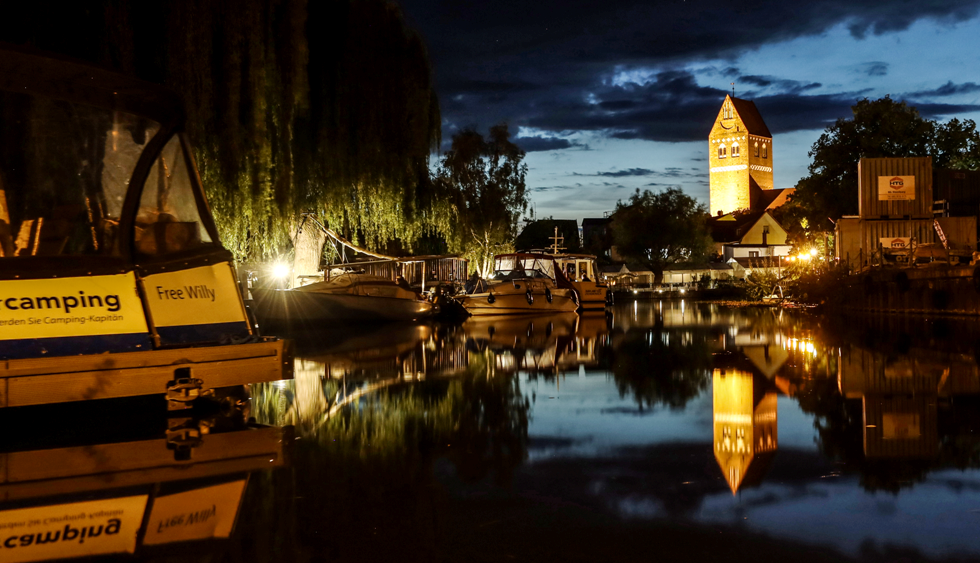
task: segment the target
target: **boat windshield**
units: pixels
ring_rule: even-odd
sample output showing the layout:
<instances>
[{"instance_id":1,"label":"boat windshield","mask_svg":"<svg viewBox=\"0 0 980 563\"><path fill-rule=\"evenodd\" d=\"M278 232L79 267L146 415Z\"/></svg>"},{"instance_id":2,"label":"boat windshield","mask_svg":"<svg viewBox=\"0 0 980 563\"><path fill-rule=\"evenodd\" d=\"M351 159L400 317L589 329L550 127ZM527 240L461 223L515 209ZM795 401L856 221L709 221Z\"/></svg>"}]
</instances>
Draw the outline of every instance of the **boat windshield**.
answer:
<instances>
[{"instance_id":1,"label":"boat windshield","mask_svg":"<svg viewBox=\"0 0 980 563\"><path fill-rule=\"evenodd\" d=\"M549 257L542 257L527 255L508 255L497 257L495 261L495 271L491 278L497 280L505 280L521 278L554 278L554 261Z\"/></svg>"},{"instance_id":2,"label":"boat windshield","mask_svg":"<svg viewBox=\"0 0 980 563\"><path fill-rule=\"evenodd\" d=\"M557 263L567 278L573 281L595 281L594 264L592 258L572 257L567 258L561 258L557 259Z\"/></svg>"},{"instance_id":3,"label":"boat windshield","mask_svg":"<svg viewBox=\"0 0 980 563\"><path fill-rule=\"evenodd\" d=\"M0 183L0 257L72 255L114 255L119 253L118 229L120 217L129 182L138 159L149 141L161 128L156 122L130 114L74 103L9 92L0 92Z\"/></svg>"}]
</instances>

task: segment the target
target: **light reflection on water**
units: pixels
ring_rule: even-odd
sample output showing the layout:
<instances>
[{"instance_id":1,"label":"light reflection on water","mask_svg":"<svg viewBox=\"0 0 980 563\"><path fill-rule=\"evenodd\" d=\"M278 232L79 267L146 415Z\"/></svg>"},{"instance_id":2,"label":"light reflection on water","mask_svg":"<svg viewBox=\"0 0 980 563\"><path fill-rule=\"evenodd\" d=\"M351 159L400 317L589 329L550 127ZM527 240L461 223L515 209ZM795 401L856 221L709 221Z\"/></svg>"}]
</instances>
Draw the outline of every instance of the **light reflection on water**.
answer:
<instances>
[{"instance_id":1,"label":"light reflection on water","mask_svg":"<svg viewBox=\"0 0 980 563\"><path fill-rule=\"evenodd\" d=\"M322 528L355 540L369 540L371 527L409 544L419 558L503 558L507 554L461 540L478 529L505 546L556 534L561 525L536 514L545 513L599 529L619 530L624 521L640 528L617 533L657 534L682 521L712 549L712 534L733 533L766 549L777 539L830 549L826 560L888 551L888 545L935 557L958 553L980 556L974 537L980 518L980 386L975 347L980 331L974 321L897 319L830 320L781 309L733 309L683 300L618 304L611 314L569 314L511 319L472 319L461 325L391 325L364 331L344 329L299 338L294 382L256 386L251 412L263 423L295 426L298 442L292 465L250 485L254 498L279 499L277 521L290 523L286 555L323 549ZM259 533L268 517L244 513L245 527ZM501 527L493 523L517 520L521 525ZM300 500L282 502L285 493Z\"/></svg>"}]
</instances>

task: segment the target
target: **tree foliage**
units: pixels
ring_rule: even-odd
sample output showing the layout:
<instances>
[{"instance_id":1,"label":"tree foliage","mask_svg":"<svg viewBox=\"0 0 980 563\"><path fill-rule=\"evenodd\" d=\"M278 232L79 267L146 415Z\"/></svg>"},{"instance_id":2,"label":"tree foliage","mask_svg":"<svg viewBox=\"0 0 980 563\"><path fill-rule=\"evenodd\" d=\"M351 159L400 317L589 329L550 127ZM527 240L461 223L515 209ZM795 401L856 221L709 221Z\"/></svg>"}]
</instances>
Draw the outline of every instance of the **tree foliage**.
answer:
<instances>
[{"instance_id":1,"label":"tree foliage","mask_svg":"<svg viewBox=\"0 0 980 563\"><path fill-rule=\"evenodd\" d=\"M196 160L224 243L241 258L262 258L288 247L298 212L311 211L349 237L375 248L395 236L410 244L429 229L447 225L428 210L434 199L428 180L428 157L439 142L440 118L427 52L420 36L407 26L398 5L386 0L212 0L150 0L142 2L95 0L57 8L64 16L53 21L43 2L22 4L0 29L0 39L69 55L168 85L184 98Z\"/></svg>"},{"instance_id":2,"label":"tree foliage","mask_svg":"<svg viewBox=\"0 0 980 563\"><path fill-rule=\"evenodd\" d=\"M857 166L860 158L932 156L934 168L975 169L980 165L980 136L973 121L954 119L942 124L923 118L915 108L887 97L875 100L863 99L852 107L853 117L849 119L840 118L825 131L808 152L812 160L809 169L809 175L800 180L792 200L802 208L802 216L813 230L828 230L832 228L831 222L845 215L856 215L858 211L857 182Z\"/></svg>"},{"instance_id":3,"label":"tree foliage","mask_svg":"<svg viewBox=\"0 0 980 563\"><path fill-rule=\"evenodd\" d=\"M472 129L464 130L453 136L451 149L445 154L435 178L437 191L451 207L452 225L443 231L449 244L450 251L462 254L483 277L491 272L493 255L512 251L519 218L527 210L528 198L525 182L528 166L523 163L524 151L510 141L508 128L504 123L491 127L487 139Z\"/></svg>"},{"instance_id":4,"label":"tree foliage","mask_svg":"<svg viewBox=\"0 0 980 563\"><path fill-rule=\"evenodd\" d=\"M647 190L635 192L626 203L618 201L612 222L613 240L617 253L628 260L634 260L649 268L655 274L658 284L662 279L663 271L671 265L681 262L705 262L710 254L713 243L706 224L707 207L676 188L669 188L662 192L654 193Z\"/></svg>"}]
</instances>

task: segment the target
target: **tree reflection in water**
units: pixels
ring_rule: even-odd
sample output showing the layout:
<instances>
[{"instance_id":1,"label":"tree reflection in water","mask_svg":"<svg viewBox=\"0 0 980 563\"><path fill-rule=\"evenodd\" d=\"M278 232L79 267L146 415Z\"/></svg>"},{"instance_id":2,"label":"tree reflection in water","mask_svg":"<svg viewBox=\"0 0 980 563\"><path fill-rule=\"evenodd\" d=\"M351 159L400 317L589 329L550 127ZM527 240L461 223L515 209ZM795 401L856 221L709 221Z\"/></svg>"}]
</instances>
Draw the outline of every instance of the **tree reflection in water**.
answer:
<instances>
[{"instance_id":1,"label":"tree reflection in water","mask_svg":"<svg viewBox=\"0 0 980 563\"><path fill-rule=\"evenodd\" d=\"M271 383L256 390L253 409L259 421L296 424L297 441L291 470L266 475L249 490L254 514L265 514L249 525L282 530L273 534L278 545L255 545L256 560L262 560L260 553L271 555L268 560L283 559L286 554L302 559L310 554L295 553L299 546L323 544L322 533L337 538L334 549L346 554L355 544L359 553L397 557L404 549L412 549L415 560L438 556L434 551L439 530L436 506L442 501L434 482L450 463L452 476L467 482L488 479L505 484L526 456L530 402L521 395L515 372L498 369L493 350L471 351L466 357L465 372L451 379L424 379L407 382L403 376L352 383L345 378L297 378L295 390ZM386 530L383 543L376 535L378 530ZM292 408L305 401L304 409Z\"/></svg>"},{"instance_id":2,"label":"tree reflection in water","mask_svg":"<svg viewBox=\"0 0 980 563\"><path fill-rule=\"evenodd\" d=\"M409 331L404 339L373 337L386 345L384 354L364 350L297 363L297 381L291 386L267 385L254 394L253 410L260 422L294 424L298 438L291 469L255 478L248 491L246 529L270 528L277 532L246 534L257 559L315 558L323 554L298 552L308 546L329 546L336 554L367 560L411 554L413 559L440 559L453 543L445 517L462 497L480 496L479 507L496 506L498 490L481 484L525 482L535 470L548 477L533 483L534 491L562 491L579 503L591 499L569 491L604 482L602 506L643 495L656 499L669 516L695 520L707 497L757 486L807 484L829 475L855 476L864 490L900 493L941 468L980 468L980 376L975 353L978 331L972 322L916 323L907 319L831 320L765 308L738 310L704 304L665 302L616 309L617 316L480 321L461 326ZM519 471L527 456L531 406L519 383L525 379L561 379L566 372L607 376L621 397L628 397L643 410L682 410L713 388L713 427L700 443L644 445L583 462L573 457L539 460ZM778 445L777 418L796 407L782 408L786 397L812 416L820 456L792 443ZM740 436L752 449L738 450ZM548 484L560 474L561 484Z\"/></svg>"}]
</instances>

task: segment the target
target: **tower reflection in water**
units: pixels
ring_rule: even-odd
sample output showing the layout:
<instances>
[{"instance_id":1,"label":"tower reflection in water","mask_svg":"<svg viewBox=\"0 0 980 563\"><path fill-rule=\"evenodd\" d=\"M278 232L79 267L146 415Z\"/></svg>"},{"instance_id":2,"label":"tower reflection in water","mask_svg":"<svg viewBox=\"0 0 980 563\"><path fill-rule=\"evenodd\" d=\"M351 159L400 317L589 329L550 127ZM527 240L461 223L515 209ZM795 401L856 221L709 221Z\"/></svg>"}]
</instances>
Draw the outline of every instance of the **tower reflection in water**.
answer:
<instances>
[{"instance_id":1,"label":"tower reflection in water","mask_svg":"<svg viewBox=\"0 0 980 563\"><path fill-rule=\"evenodd\" d=\"M714 455L734 495L741 487L757 484L761 481L774 457L778 446L777 413L777 395L770 382L738 362L723 362L727 364L714 368L712 376L713 392L713 435Z\"/></svg>"}]
</instances>

